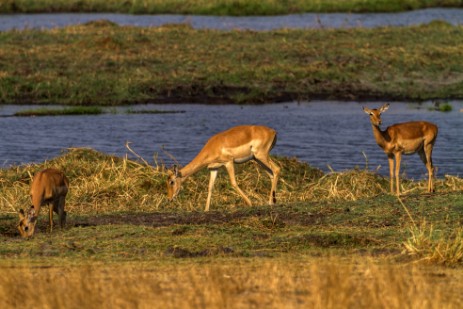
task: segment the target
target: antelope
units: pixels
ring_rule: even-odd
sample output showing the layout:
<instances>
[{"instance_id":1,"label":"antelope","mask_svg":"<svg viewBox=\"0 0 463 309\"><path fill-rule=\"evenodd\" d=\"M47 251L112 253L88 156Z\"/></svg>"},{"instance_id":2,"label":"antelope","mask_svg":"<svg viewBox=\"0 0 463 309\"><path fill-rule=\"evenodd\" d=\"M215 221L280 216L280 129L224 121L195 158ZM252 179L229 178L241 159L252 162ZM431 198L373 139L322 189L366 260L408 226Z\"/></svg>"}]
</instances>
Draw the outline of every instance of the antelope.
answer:
<instances>
[{"instance_id":1,"label":"antelope","mask_svg":"<svg viewBox=\"0 0 463 309\"><path fill-rule=\"evenodd\" d=\"M209 211L212 192L219 168L223 166L228 172L231 184L236 191L240 194L248 206L253 206L250 200L239 187L236 182L234 164L238 164L253 160L259 163L269 175L272 182L269 200L270 205L276 203L276 191L277 183L281 168L270 159L269 153L275 144L277 134L275 130L264 126L250 125L243 125L230 128L211 137L193 160L180 170L176 167L172 170L168 170L167 189L167 195L169 200L173 200L178 194L185 179L207 166L210 171L210 177L205 212Z\"/></svg>"},{"instance_id":2,"label":"antelope","mask_svg":"<svg viewBox=\"0 0 463 309\"><path fill-rule=\"evenodd\" d=\"M59 221L61 229L65 226L66 218L66 213L64 210L65 204L65 200L68 190L69 185L68 180L64 174L60 170L49 168L36 173L31 184L30 194L32 202L31 208L26 212L20 208L19 215L20 220L18 225L18 229L22 237L30 237L34 235L36 225L41 206L49 203L49 222L50 232L53 230L53 212L56 212L59 216Z\"/></svg>"},{"instance_id":3,"label":"antelope","mask_svg":"<svg viewBox=\"0 0 463 309\"><path fill-rule=\"evenodd\" d=\"M381 114L389 109L389 104L386 103L378 109L371 109L363 107L364 112L369 114L374 136L377 143L384 151L388 157L389 168L390 172L390 191L394 194L393 181L395 174L396 186L396 194L400 196L399 176L402 154L409 155L417 152L428 170L428 192L433 192L434 190L432 179L434 173L434 169L432 161L432 150L437 137L438 127L432 123L424 121L414 121L396 124L387 127L385 131L380 131L381 119ZM395 172L394 169L394 159L395 161Z\"/></svg>"}]
</instances>

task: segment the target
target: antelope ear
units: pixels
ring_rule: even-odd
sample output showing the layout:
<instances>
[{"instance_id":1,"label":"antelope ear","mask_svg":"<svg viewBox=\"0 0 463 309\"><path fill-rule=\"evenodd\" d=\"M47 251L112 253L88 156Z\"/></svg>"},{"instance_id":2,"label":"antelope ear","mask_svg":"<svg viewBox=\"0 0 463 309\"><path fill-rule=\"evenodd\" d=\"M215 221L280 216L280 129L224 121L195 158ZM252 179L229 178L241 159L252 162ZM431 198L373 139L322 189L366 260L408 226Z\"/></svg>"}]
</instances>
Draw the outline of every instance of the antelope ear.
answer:
<instances>
[{"instance_id":1,"label":"antelope ear","mask_svg":"<svg viewBox=\"0 0 463 309\"><path fill-rule=\"evenodd\" d=\"M369 108L363 107L363 111L368 114L371 114L371 110Z\"/></svg>"},{"instance_id":2,"label":"antelope ear","mask_svg":"<svg viewBox=\"0 0 463 309\"><path fill-rule=\"evenodd\" d=\"M24 211L25 210L21 209L20 208L19 213L20 220L24 219L25 215Z\"/></svg>"},{"instance_id":3,"label":"antelope ear","mask_svg":"<svg viewBox=\"0 0 463 309\"><path fill-rule=\"evenodd\" d=\"M35 210L34 206L31 206L31 208L29 212L30 217L31 216L35 216L36 213Z\"/></svg>"},{"instance_id":4,"label":"antelope ear","mask_svg":"<svg viewBox=\"0 0 463 309\"><path fill-rule=\"evenodd\" d=\"M388 110L388 109L390 105L389 103L386 103L378 110L382 113Z\"/></svg>"},{"instance_id":5,"label":"antelope ear","mask_svg":"<svg viewBox=\"0 0 463 309\"><path fill-rule=\"evenodd\" d=\"M176 165L174 165L174 171L175 177L178 177L179 173L178 166Z\"/></svg>"}]
</instances>

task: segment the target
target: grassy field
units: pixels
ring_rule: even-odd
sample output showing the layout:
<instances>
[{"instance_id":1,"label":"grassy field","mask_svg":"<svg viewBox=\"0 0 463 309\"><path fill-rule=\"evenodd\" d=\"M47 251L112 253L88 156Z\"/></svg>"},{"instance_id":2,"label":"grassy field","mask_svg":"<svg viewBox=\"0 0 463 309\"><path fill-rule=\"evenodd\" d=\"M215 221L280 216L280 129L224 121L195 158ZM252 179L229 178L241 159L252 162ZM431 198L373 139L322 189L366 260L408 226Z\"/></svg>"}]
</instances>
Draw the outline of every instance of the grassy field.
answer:
<instances>
[{"instance_id":1,"label":"grassy field","mask_svg":"<svg viewBox=\"0 0 463 309\"><path fill-rule=\"evenodd\" d=\"M0 33L0 104L49 103L80 105L111 105L149 102L254 103L314 99L332 99L361 100L372 99L419 100L463 97L463 64L462 60L463 28L438 22L418 27L340 30L283 30L267 32L195 30L187 26L176 25L157 28L121 27L105 21L101 21L62 29L10 31Z\"/></svg>"},{"instance_id":2,"label":"grassy field","mask_svg":"<svg viewBox=\"0 0 463 309\"><path fill-rule=\"evenodd\" d=\"M177 0L173 1L163 0L129 0L123 1L115 0L4 0L0 4L0 13L27 13L50 12L117 12L139 14L186 14L219 15L270 15L312 12L393 12L432 7L463 7L463 1L459 0L342 0L288 0L284 1L270 0Z\"/></svg>"},{"instance_id":3,"label":"grassy field","mask_svg":"<svg viewBox=\"0 0 463 309\"><path fill-rule=\"evenodd\" d=\"M463 179L450 175L435 180L436 194L425 194L426 182L402 180L402 198L390 195L388 180L372 171L361 169L326 174L294 158L274 157L283 170L275 206L265 206L271 183L257 164L249 163L237 168L238 183L253 202L254 207L247 207L231 186L224 172L219 173L210 213L203 212L207 195L208 173L204 171L190 178L176 201L168 202L165 195L166 168L155 156L150 164L97 152L91 149L68 149L60 157L38 164L23 165L0 170L0 308L75 308L461 308L463 304ZM369 30L284 30L268 32L194 30L187 26L174 25L158 28L119 27L104 20L83 25L51 30L6 31L0 33L0 103L57 103L73 105L112 105L147 102L255 103L317 98L356 99L398 99L463 98L463 67L462 61L463 29L436 22L426 26ZM238 15L291 13L309 11L392 11L431 6L462 6L460 1L287 1L284 7L279 1L87 1L7 0L0 3L0 12L111 11L137 13L181 13ZM30 207L29 188L32 175L45 167L61 168L71 181L67 200L67 228L47 232L46 206L38 222L38 233L33 239L21 240L16 229L18 209Z\"/></svg>"},{"instance_id":4,"label":"grassy field","mask_svg":"<svg viewBox=\"0 0 463 309\"><path fill-rule=\"evenodd\" d=\"M61 156L46 162L0 170L0 237L2 244L0 251L0 305L4 308L35 305L41 307L84 307L197 308L301 307L328 308L401 308L405 307L456 308L462 305L463 221L463 179L449 175L436 181L436 194L424 194L425 181L402 181L404 195L399 199L388 194L388 180L370 171L356 170L325 174L295 159L279 157L274 158L282 168L282 178L277 191L278 205L271 207L265 205L270 185L268 178L255 163L241 165L237 171L238 182L256 206L247 207L231 187L224 173L219 174L210 213L203 213L207 191L208 173L204 171L188 180L177 201L170 203L165 198L165 168L155 160L151 164L115 157L88 149L70 149ZM31 240L22 240L16 231L17 209L29 205L28 192L31 176L40 169L52 166L62 169L70 179L70 192L67 199L68 220L66 229L47 232L46 210L42 212L38 225L39 233Z\"/></svg>"}]
</instances>

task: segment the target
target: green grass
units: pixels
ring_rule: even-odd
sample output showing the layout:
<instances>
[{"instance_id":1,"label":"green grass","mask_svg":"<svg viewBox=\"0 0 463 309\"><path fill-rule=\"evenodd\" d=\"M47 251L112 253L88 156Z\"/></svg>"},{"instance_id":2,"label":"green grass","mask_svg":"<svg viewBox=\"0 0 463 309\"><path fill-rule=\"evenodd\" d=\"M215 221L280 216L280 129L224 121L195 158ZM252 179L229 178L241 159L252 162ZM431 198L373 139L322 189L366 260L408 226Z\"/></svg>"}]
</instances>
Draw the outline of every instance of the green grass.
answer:
<instances>
[{"instance_id":1,"label":"green grass","mask_svg":"<svg viewBox=\"0 0 463 309\"><path fill-rule=\"evenodd\" d=\"M269 0L178 0L174 1L162 0L147 0L143 1L133 0L124 1L110 0L82 0L78 1L56 0L5 0L0 3L0 13L27 13L50 12L117 12L139 14L190 14L213 15L270 15L312 12L393 12L432 7L463 7L463 1L459 0L331 0L289 0L285 1Z\"/></svg>"},{"instance_id":2,"label":"green grass","mask_svg":"<svg viewBox=\"0 0 463 309\"><path fill-rule=\"evenodd\" d=\"M463 43L463 27L437 22L419 27L336 30L282 30L265 32L196 30L177 25L155 28L120 27L108 22L102 21L62 29L10 31L0 33L1 68L0 73L0 104L15 103L86 105L114 105L140 103L174 103L178 102L225 103L255 103L315 99L365 100L424 100L444 98L463 98L463 65L460 48Z\"/></svg>"},{"instance_id":3,"label":"green grass","mask_svg":"<svg viewBox=\"0 0 463 309\"><path fill-rule=\"evenodd\" d=\"M181 258L242 258L246 257L293 258L304 256L332 255L337 256L357 254L378 255L407 258L408 254L403 244L409 242L408 247L417 236L410 233L410 221L394 197L384 196L357 202L301 203L279 205L275 207L256 206L251 209L241 207L234 210L216 211L207 214L179 211L173 212L165 211L153 213L137 212L115 212L99 215L95 214L81 215L68 213L68 227L63 231L56 229L52 234L46 233L46 219L44 214L39 225L40 231L32 240L20 241L16 235L2 236L2 248L0 252L1 259L33 260L37 263L47 263L54 259L59 263L78 263L83 260L106 262L131 262L161 259L165 261ZM460 192L430 197L416 196L407 205L416 220L427 219L441 235L451 236L462 220L463 196ZM421 259L435 254L435 243L415 243L409 257ZM2 215L1 223L11 231L18 218L14 215ZM446 259L448 265L461 265L462 244L455 253L460 257ZM441 239L441 247L452 243ZM441 215L440 209L445 209L446 215ZM171 216L179 217L173 222ZM443 263L441 258L437 263Z\"/></svg>"},{"instance_id":4,"label":"green grass","mask_svg":"<svg viewBox=\"0 0 463 309\"><path fill-rule=\"evenodd\" d=\"M79 106L75 107L72 107L56 109L44 108L34 109L21 111L14 113L14 116L26 117L35 116L55 116L78 115L98 115L103 113L102 108L95 106L86 107L84 106Z\"/></svg>"},{"instance_id":5,"label":"green grass","mask_svg":"<svg viewBox=\"0 0 463 309\"><path fill-rule=\"evenodd\" d=\"M433 102L434 106L429 108L429 109L433 111L448 112L452 111L453 109L452 105L445 101L437 100Z\"/></svg>"}]
</instances>

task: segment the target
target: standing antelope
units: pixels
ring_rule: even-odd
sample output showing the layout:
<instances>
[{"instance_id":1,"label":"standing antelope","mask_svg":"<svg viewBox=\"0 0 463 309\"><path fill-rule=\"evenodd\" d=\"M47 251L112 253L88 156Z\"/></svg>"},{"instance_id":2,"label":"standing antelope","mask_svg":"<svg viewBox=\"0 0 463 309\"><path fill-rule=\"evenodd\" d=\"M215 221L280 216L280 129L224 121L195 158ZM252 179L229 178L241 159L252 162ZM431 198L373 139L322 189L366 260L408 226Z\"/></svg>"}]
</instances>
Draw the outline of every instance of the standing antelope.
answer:
<instances>
[{"instance_id":1,"label":"standing antelope","mask_svg":"<svg viewBox=\"0 0 463 309\"><path fill-rule=\"evenodd\" d=\"M434 170L432 160L432 150L437 137L438 129L436 125L432 123L423 121L415 121L396 124L387 127L385 131L380 131L381 119L381 114L389 108L389 104L385 104L378 109L373 109L363 108L364 112L369 114L374 136L378 145L384 150L388 157L390 173L390 185L391 193L394 192L393 186L394 170L394 158L395 162L396 194L400 196L399 181L399 174L402 154L411 154L418 152L428 171L428 192L434 192L432 179Z\"/></svg>"},{"instance_id":2,"label":"standing antelope","mask_svg":"<svg viewBox=\"0 0 463 309\"><path fill-rule=\"evenodd\" d=\"M50 232L52 231L53 225L53 212L56 212L59 216L60 227L63 228L66 221L66 213L64 210L65 204L65 200L68 190L68 180L62 172L56 169L48 168L37 173L34 177L31 186L30 193L32 204L28 212L26 214L23 209L20 209L19 214L20 221L18 225L18 229L22 237L29 237L34 235L35 228L40 210L41 206L49 203L49 220Z\"/></svg>"},{"instance_id":3,"label":"standing antelope","mask_svg":"<svg viewBox=\"0 0 463 309\"><path fill-rule=\"evenodd\" d=\"M231 128L215 135L210 138L196 157L184 167L179 170L175 167L173 172L169 170L169 174L167 182L167 194L170 201L177 196L184 180L204 167L207 167L210 171L210 179L206 204L205 211L209 210L212 190L220 167L224 166L228 172L232 186L243 198L248 206L252 205L249 199L237 185L235 177L234 163L242 163L252 160L257 161L266 171L269 175L272 181L272 185L269 200L270 205L276 203L276 189L280 168L270 158L269 153L276 142L276 131L264 126L244 125Z\"/></svg>"}]
</instances>

